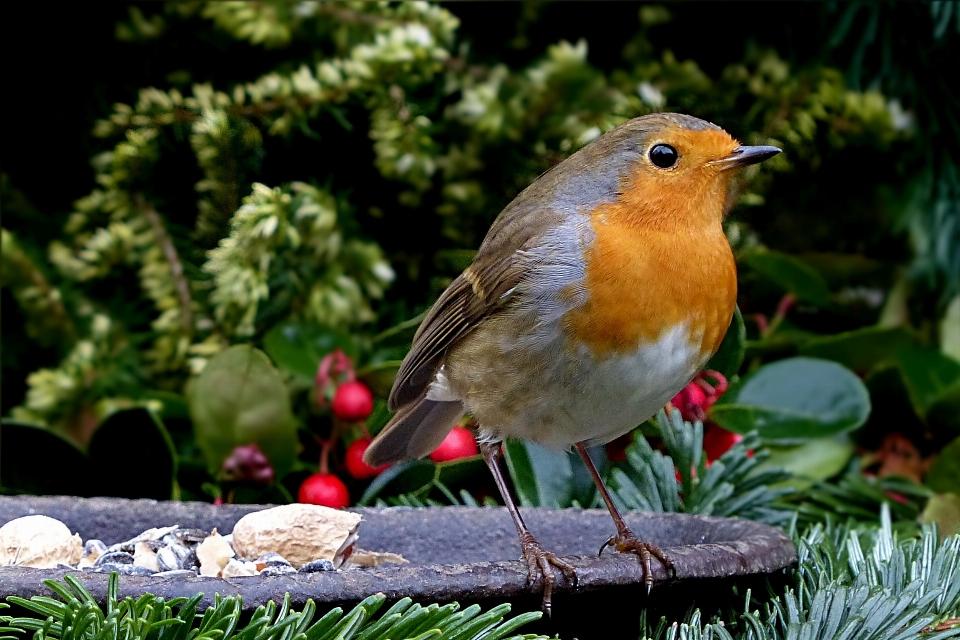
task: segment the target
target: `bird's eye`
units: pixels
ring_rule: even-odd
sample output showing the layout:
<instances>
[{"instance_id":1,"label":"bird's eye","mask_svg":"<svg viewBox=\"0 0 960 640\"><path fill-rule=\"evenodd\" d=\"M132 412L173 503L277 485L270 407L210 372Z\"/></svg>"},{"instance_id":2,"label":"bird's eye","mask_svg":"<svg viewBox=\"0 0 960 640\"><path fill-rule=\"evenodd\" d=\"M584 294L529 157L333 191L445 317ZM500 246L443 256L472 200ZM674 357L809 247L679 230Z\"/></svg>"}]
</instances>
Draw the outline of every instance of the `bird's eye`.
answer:
<instances>
[{"instance_id":1,"label":"bird's eye","mask_svg":"<svg viewBox=\"0 0 960 640\"><path fill-rule=\"evenodd\" d=\"M667 144L657 144L650 149L649 154L650 161L656 166L663 169L669 168L676 164L679 157L677 150L673 147Z\"/></svg>"}]
</instances>

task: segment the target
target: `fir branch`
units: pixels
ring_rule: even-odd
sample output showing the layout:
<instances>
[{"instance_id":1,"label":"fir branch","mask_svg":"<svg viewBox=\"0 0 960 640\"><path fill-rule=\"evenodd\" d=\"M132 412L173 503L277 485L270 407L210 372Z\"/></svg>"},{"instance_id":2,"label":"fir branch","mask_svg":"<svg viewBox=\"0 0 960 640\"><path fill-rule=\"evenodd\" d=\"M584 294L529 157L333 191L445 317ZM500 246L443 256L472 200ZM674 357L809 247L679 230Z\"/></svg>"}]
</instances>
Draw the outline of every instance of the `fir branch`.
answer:
<instances>
[{"instance_id":1,"label":"fir branch","mask_svg":"<svg viewBox=\"0 0 960 640\"><path fill-rule=\"evenodd\" d=\"M664 411L658 412L656 419L666 450L666 454L653 450L641 432L636 432L634 442L627 449L627 464L611 469L608 485L614 500L620 508L664 512L682 512L721 516L736 516L784 526L789 520L791 511L778 502L791 490L773 487L790 476L778 469L764 470L760 466L770 453L760 448L759 437L753 432L708 466L703 453L703 428L701 423L684 422L678 410L672 410L669 419Z\"/></svg>"},{"instance_id":2,"label":"fir branch","mask_svg":"<svg viewBox=\"0 0 960 640\"><path fill-rule=\"evenodd\" d=\"M62 582L50 580L44 582L61 600L37 596L28 599L12 596L7 600L33 613L34 617L0 616L0 632L34 632L34 640L122 640L127 637L147 640L186 640L190 638L225 640L270 640L274 638L299 638L303 640L409 640L431 637L451 640L538 639L544 636L514 634L518 628L540 618L540 612L522 614L510 619L505 618L511 608L509 604L500 605L483 614L477 604L461 610L456 603L423 607L403 598L378 618L374 617L387 599L382 593L368 597L346 614L337 607L315 620L317 608L313 600L308 600L301 611L293 610L288 594L279 606L272 601L258 607L244 624L240 597L216 598L201 616L196 609L204 594L169 601L147 594L138 599L118 597L119 575L113 572L109 579L106 607L101 608L76 577L66 574Z\"/></svg>"}]
</instances>

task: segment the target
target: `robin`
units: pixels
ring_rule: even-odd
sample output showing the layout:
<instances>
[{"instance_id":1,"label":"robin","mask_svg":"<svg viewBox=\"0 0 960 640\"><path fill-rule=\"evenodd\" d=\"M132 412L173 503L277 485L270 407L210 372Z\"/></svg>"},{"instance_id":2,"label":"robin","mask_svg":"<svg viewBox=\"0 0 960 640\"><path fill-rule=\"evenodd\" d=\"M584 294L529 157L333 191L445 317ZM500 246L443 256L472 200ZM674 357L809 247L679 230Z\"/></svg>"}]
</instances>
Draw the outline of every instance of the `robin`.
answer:
<instances>
[{"instance_id":1,"label":"robin","mask_svg":"<svg viewBox=\"0 0 960 640\"><path fill-rule=\"evenodd\" d=\"M398 411L365 452L364 461L373 467L430 454L467 412L477 422L480 448L517 529L532 585L542 575L545 609L549 614L556 567L575 583L575 567L542 548L528 529L512 499L499 464L504 438L526 439L554 448L577 448L616 524L616 533L602 546L639 555L648 589L652 583L651 556L673 571L671 560L656 546L639 540L624 523L587 451L587 446L611 441L651 417L688 383L717 350L734 313L737 284L735 261L721 225L733 170L768 159L782 150L771 146L743 146L718 126L685 114L661 113L635 118L600 137L542 175L510 203L495 220L471 265L445 290L422 323L399 370L389 398L389 409Z\"/></svg>"}]
</instances>

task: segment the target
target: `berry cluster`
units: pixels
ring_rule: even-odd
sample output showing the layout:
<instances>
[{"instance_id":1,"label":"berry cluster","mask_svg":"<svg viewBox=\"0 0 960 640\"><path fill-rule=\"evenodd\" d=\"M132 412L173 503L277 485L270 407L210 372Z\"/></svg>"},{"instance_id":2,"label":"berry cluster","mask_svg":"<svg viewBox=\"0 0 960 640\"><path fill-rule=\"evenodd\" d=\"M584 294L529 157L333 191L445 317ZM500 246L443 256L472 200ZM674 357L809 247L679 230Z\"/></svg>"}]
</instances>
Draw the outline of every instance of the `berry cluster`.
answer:
<instances>
[{"instance_id":1,"label":"berry cluster","mask_svg":"<svg viewBox=\"0 0 960 640\"><path fill-rule=\"evenodd\" d=\"M333 428L329 438L322 440L319 471L304 480L298 492L298 501L341 509L350 505L349 491L344 481L337 475L329 471L329 455L337 441L352 430L354 434L359 433L346 448L342 464L350 478L362 481L374 478L391 465L372 467L364 462L363 455L372 442L365 423L375 409L372 391L362 382L357 380L350 359L338 349L321 360L315 380L317 392L317 405L325 407L330 396L329 406L333 419ZM476 455L478 450L475 438L467 428L455 427L429 458L438 463Z\"/></svg>"}]
</instances>

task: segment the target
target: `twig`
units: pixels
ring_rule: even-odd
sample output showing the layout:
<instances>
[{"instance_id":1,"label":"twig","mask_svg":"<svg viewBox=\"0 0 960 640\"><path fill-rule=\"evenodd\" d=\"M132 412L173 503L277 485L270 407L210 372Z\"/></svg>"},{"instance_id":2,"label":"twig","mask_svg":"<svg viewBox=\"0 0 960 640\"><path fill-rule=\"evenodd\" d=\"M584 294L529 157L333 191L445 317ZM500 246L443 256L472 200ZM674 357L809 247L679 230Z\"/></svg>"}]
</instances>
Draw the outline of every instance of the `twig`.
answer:
<instances>
[{"instance_id":1,"label":"twig","mask_svg":"<svg viewBox=\"0 0 960 640\"><path fill-rule=\"evenodd\" d=\"M133 195L133 201L139 212L150 224L159 245L169 266L170 272L179 301L179 305L181 309L180 321L187 336L193 336L193 323L192 300L187 279L184 275L182 262L172 240L166 230L162 220L155 208L147 202L142 193L138 192Z\"/></svg>"}]
</instances>

